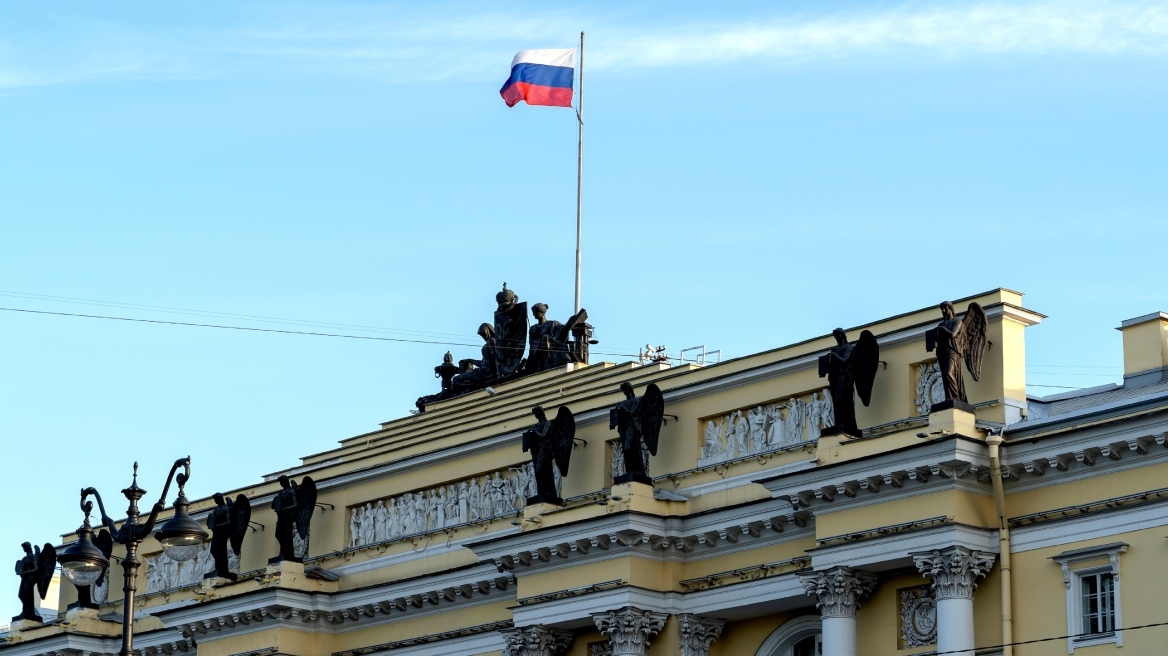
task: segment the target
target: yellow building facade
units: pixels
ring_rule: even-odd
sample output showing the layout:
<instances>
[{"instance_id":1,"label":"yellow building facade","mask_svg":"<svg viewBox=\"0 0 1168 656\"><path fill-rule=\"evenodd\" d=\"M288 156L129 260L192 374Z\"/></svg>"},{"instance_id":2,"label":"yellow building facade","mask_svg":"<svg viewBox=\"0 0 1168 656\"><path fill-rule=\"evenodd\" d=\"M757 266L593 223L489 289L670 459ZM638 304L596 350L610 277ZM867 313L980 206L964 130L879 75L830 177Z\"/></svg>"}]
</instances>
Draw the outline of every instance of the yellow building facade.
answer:
<instances>
[{"instance_id":1,"label":"yellow building facade","mask_svg":"<svg viewBox=\"0 0 1168 656\"><path fill-rule=\"evenodd\" d=\"M1044 317L1024 307L1021 293L1000 289L953 302L959 314L975 301L986 311L989 343L980 380L965 379L972 409L929 410L943 398L935 356L925 349L925 333L941 319L935 305L847 330L850 339L869 329L880 344L880 362L870 406L856 405L863 436L827 435L826 381L818 375L818 359L835 343L830 335L713 365L613 364L572 365L438 403L311 456L252 485L220 481L222 491L251 498L257 529L245 538L236 581L203 578L208 562L168 563L152 537L142 544L134 646L147 656L427 656L482 655L885 656L924 653L1043 655L1168 652L1168 627L1133 628L1163 621L1168 495L1168 315L1158 313L1123 322L1125 383L1041 398L1026 393L1025 332ZM7 635L2 656L92 656L118 653L121 624L120 566L99 610L70 610L49 624L17 623ZM608 416L626 381L640 394L650 382L663 390L667 413L659 451L648 466L654 484L612 483L622 464ZM563 506L525 505L533 485L520 442L535 406L572 409L580 441L562 484ZM301 563L266 564L277 551L271 505L279 476L314 479L320 501ZM212 500L192 500L192 517L205 522ZM72 585L63 583L61 609L77 598Z\"/></svg>"}]
</instances>

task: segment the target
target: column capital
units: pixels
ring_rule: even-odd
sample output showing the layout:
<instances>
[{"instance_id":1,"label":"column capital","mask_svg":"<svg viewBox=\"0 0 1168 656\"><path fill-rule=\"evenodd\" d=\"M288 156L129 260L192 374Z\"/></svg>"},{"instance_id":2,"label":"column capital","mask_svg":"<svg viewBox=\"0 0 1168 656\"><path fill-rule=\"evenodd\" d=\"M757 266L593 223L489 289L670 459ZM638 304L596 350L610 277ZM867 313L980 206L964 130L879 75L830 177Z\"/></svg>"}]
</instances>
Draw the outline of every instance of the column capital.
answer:
<instances>
[{"instance_id":1,"label":"column capital","mask_svg":"<svg viewBox=\"0 0 1168 656\"><path fill-rule=\"evenodd\" d=\"M593 620L600 632L607 637L612 645L614 655L644 655L649 645L649 640L654 637L661 631L668 616L663 613L644 610L629 606L616 610L592 614Z\"/></svg>"},{"instance_id":2,"label":"column capital","mask_svg":"<svg viewBox=\"0 0 1168 656\"><path fill-rule=\"evenodd\" d=\"M682 614L677 616L680 624L681 642L681 656L708 656L712 642L719 637L725 624L725 620L701 617L693 614Z\"/></svg>"},{"instance_id":3,"label":"column capital","mask_svg":"<svg viewBox=\"0 0 1168 656\"><path fill-rule=\"evenodd\" d=\"M869 595L876 585L877 576L847 567L835 567L830 569L798 575L807 595L815 597L817 601L816 606L820 611L823 618L833 617L854 618L859 607L859 600Z\"/></svg>"},{"instance_id":4,"label":"column capital","mask_svg":"<svg viewBox=\"0 0 1168 656\"><path fill-rule=\"evenodd\" d=\"M979 580L984 578L995 562L996 554L978 551L959 546L952 546L944 549L910 553L920 573L931 581L938 599L957 598L971 598Z\"/></svg>"},{"instance_id":5,"label":"column capital","mask_svg":"<svg viewBox=\"0 0 1168 656\"><path fill-rule=\"evenodd\" d=\"M499 631L504 640L505 647L503 651L504 656L557 656L566 650L574 638L573 633L537 625L525 627L520 627Z\"/></svg>"}]
</instances>

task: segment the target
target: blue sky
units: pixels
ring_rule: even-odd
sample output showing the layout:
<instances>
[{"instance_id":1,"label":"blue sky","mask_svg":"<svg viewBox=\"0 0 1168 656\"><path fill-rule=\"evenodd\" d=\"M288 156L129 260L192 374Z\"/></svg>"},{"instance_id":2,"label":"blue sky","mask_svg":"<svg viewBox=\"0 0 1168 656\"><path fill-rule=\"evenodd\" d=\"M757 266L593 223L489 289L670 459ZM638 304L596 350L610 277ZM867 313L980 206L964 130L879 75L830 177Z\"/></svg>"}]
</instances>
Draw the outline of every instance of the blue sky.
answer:
<instances>
[{"instance_id":1,"label":"blue sky","mask_svg":"<svg viewBox=\"0 0 1168 656\"><path fill-rule=\"evenodd\" d=\"M0 18L0 307L270 327L280 324L42 298L47 296L371 327L356 334L471 343L502 282L562 319L572 311L576 128L571 110L505 106L497 93L516 50L570 46L587 30L584 299L605 353L629 353L648 342L676 348L701 344L738 356L1002 285L1025 292L1028 306L1051 317L1028 333L1029 380L1038 394L1115 381L1121 372L1118 321L1168 307L1163 280L1168 151L1168 3L1132 2L946 3L804 2L638 3L232 3L5 3ZM133 324L0 311L0 434L9 450L0 465L8 554L15 560L20 540L53 541L80 522L76 490L95 484L114 508L136 457L152 500L173 458L193 456L192 496L243 484L407 412L416 396L436 390L431 370L448 347ZM0 577L0 599L16 612L16 576Z\"/></svg>"}]
</instances>

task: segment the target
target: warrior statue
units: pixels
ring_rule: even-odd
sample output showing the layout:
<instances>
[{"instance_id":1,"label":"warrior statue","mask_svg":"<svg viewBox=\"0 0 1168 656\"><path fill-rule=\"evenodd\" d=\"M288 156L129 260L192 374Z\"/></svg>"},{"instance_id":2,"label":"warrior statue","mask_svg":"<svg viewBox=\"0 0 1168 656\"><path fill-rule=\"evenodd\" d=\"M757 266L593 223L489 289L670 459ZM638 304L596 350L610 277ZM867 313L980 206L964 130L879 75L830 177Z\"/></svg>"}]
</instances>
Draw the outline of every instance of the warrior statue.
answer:
<instances>
[{"instance_id":1,"label":"warrior statue","mask_svg":"<svg viewBox=\"0 0 1168 656\"><path fill-rule=\"evenodd\" d=\"M823 435L843 434L860 437L862 433L857 424L854 397L857 393L865 406L870 404L874 381L879 361L879 347L873 334L867 330L862 331L860 338L856 343L848 343L846 334L842 328L836 328L832 333L837 343L827 354L819 358L819 377L828 377L834 416L829 419L833 423L823 431Z\"/></svg>"},{"instance_id":2,"label":"warrior statue","mask_svg":"<svg viewBox=\"0 0 1168 656\"><path fill-rule=\"evenodd\" d=\"M41 548L34 548L28 541L22 544L25 555L16 562L15 572L21 579L18 590L18 596L22 605L22 611L20 615L13 617L13 621L29 620L37 622L43 621L34 607L34 594L38 594L41 599L45 598L56 567L56 555L54 546L47 543Z\"/></svg>"},{"instance_id":3,"label":"warrior statue","mask_svg":"<svg viewBox=\"0 0 1168 656\"><path fill-rule=\"evenodd\" d=\"M565 323L545 318L548 307L545 303L537 303L532 308L532 313L537 323L529 329L529 351L525 372L535 373L564 366L573 360L570 339L576 326L584 324L588 316L586 310L582 309Z\"/></svg>"},{"instance_id":4,"label":"warrior statue","mask_svg":"<svg viewBox=\"0 0 1168 656\"><path fill-rule=\"evenodd\" d=\"M216 506L208 516L207 524L212 533L210 552L214 560L214 571L204 573L204 578L213 578L218 577L231 580L237 580L237 574L230 571L228 550L229 546L236 557L240 557L242 543L247 532L251 514L251 503L245 495L239 494L234 501L217 492L213 496Z\"/></svg>"},{"instance_id":5,"label":"warrior statue","mask_svg":"<svg viewBox=\"0 0 1168 656\"><path fill-rule=\"evenodd\" d=\"M524 363L524 352L528 335L527 303L519 303L519 296L513 291L508 289L504 282L502 291L496 294L497 309L494 314L494 335L497 341L496 346L497 358L495 376L499 378L508 377L522 370Z\"/></svg>"},{"instance_id":6,"label":"warrior statue","mask_svg":"<svg viewBox=\"0 0 1168 656\"><path fill-rule=\"evenodd\" d=\"M540 503L563 504L557 489L554 468L558 468L561 476L567 476L575 431L575 422L573 414L567 407L561 406L554 421L548 421L542 407L536 406L531 410L537 421L536 425L524 432L522 445L524 453L530 451L537 490L536 496L527 499L528 504Z\"/></svg>"},{"instance_id":7,"label":"warrior statue","mask_svg":"<svg viewBox=\"0 0 1168 656\"><path fill-rule=\"evenodd\" d=\"M664 418L664 402L662 394L656 384L650 383L642 397L636 397L632 385L625 381L620 387L626 398L610 410L610 429L617 429L623 453L625 473L613 479L614 484L632 481L653 485L646 473L647 464L642 457L642 444L648 447L649 453L655 456L657 452L661 426Z\"/></svg>"},{"instance_id":8,"label":"warrior statue","mask_svg":"<svg viewBox=\"0 0 1168 656\"><path fill-rule=\"evenodd\" d=\"M499 356L498 343L495 337L495 329L491 324L483 323L478 330L478 335L485 341L481 351L481 359L464 359L459 362L462 372L453 376L451 383L451 393L458 394L485 388L497 375L499 368Z\"/></svg>"},{"instance_id":9,"label":"warrior statue","mask_svg":"<svg viewBox=\"0 0 1168 656\"><path fill-rule=\"evenodd\" d=\"M937 327L926 332L926 348L929 352L936 350L946 401L933 407L933 410L943 409L937 406L957 407L972 412L973 408L968 403L961 366L963 360L975 382L980 379L982 359L987 343L988 321L984 311L979 304L971 302L963 319L956 319L953 305L947 301L939 305L943 318Z\"/></svg>"},{"instance_id":10,"label":"warrior statue","mask_svg":"<svg viewBox=\"0 0 1168 656\"><path fill-rule=\"evenodd\" d=\"M279 555L268 560L270 565L283 561L302 562L302 558L295 554L295 537L297 533L302 541L308 539L311 518L314 511L317 497L317 489L311 477L304 477L299 486L286 475L281 475L278 480L282 489L273 497L272 508L277 516L275 535L280 549Z\"/></svg>"}]
</instances>

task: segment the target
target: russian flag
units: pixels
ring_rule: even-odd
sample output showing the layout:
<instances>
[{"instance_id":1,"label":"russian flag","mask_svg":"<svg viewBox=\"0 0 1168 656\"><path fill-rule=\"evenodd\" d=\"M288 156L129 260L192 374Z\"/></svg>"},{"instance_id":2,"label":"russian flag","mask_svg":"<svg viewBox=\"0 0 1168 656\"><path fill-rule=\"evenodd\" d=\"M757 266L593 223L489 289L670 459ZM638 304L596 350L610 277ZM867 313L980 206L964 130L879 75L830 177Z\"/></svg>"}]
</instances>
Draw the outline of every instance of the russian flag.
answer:
<instances>
[{"instance_id":1,"label":"russian flag","mask_svg":"<svg viewBox=\"0 0 1168 656\"><path fill-rule=\"evenodd\" d=\"M513 58L510 77L500 90L500 94L508 106L512 107L521 100L530 105L537 105L571 107L573 99L573 77L575 66L575 49L534 49L520 52Z\"/></svg>"}]
</instances>

